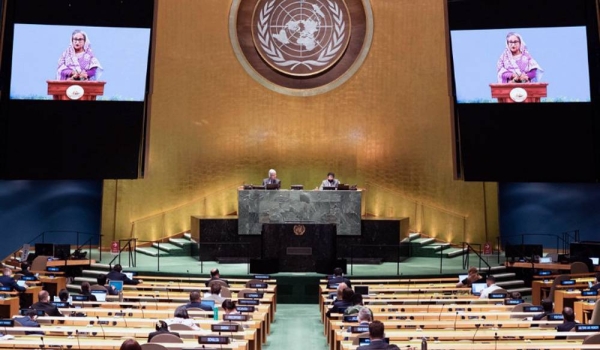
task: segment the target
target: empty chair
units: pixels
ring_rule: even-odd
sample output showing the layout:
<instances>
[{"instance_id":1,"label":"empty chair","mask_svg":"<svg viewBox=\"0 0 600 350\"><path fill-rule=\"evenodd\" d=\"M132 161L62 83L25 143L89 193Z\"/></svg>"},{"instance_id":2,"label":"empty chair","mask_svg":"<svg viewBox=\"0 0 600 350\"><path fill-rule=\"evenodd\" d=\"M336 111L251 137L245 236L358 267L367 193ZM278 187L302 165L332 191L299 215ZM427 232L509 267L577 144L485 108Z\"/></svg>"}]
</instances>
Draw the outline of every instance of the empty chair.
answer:
<instances>
[{"instance_id":1,"label":"empty chair","mask_svg":"<svg viewBox=\"0 0 600 350\"><path fill-rule=\"evenodd\" d=\"M532 304L530 303L522 303L517 305L516 305L512 308L511 313L522 313L525 306L532 306ZM523 315L513 315L509 318L520 319L524 318Z\"/></svg>"},{"instance_id":2,"label":"empty chair","mask_svg":"<svg viewBox=\"0 0 600 350\"><path fill-rule=\"evenodd\" d=\"M210 289L211 285L218 284L222 286L223 287L228 287L228 285L225 281L221 280L213 280L209 282L208 286Z\"/></svg>"},{"instance_id":3,"label":"empty chair","mask_svg":"<svg viewBox=\"0 0 600 350\"><path fill-rule=\"evenodd\" d=\"M164 346L159 344L149 343L144 343L146 344L142 344L141 347L144 350L166 350L168 349Z\"/></svg>"},{"instance_id":4,"label":"empty chair","mask_svg":"<svg viewBox=\"0 0 600 350\"><path fill-rule=\"evenodd\" d=\"M225 286L222 286L221 289L220 296L224 298L231 298L232 296L232 294L229 288Z\"/></svg>"},{"instance_id":5,"label":"empty chair","mask_svg":"<svg viewBox=\"0 0 600 350\"><path fill-rule=\"evenodd\" d=\"M502 288L499 288L494 290L490 293L503 293L507 295L508 297L508 291L506 289Z\"/></svg>"},{"instance_id":6,"label":"empty chair","mask_svg":"<svg viewBox=\"0 0 600 350\"><path fill-rule=\"evenodd\" d=\"M192 331L195 330L191 327L185 324L178 323L174 323L169 326L170 331ZM197 337L197 336L193 334L183 334L179 333L181 338L192 339ZM154 340L154 339L155 338L151 339Z\"/></svg>"},{"instance_id":7,"label":"empty chair","mask_svg":"<svg viewBox=\"0 0 600 350\"><path fill-rule=\"evenodd\" d=\"M549 293L542 298L543 299L548 299L553 302L554 302L554 296L557 284L559 286L561 282L570 279L570 275L558 275L554 280L550 289Z\"/></svg>"},{"instance_id":8,"label":"empty chair","mask_svg":"<svg viewBox=\"0 0 600 350\"><path fill-rule=\"evenodd\" d=\"M261 283L265 283L261 280L256 279L252 279L247 282L246 282L245 286L246 288L250 288L250 284Z\"/></svg>"},{"instance_id":9,"label":"empty chair","mask_svg":"<svg viewBox=\"0 0 600 350\"><path fill-rule=\"evenodd\" d=\"M254 293L257 291L253 289L243 289L239 291L237 296L239 300L245 298L244 294L247 293Z\"/></svg>"},{"instance_id":10,"label":"empty chair","mask_svg":"<svg viewBox=\"0 0 600 350\"><path fill-rule=\"evenodd\" d=\"M575 262L571 264L571 274L578 274L587 273L589 272L589 268L588 267L585 263L581 262Z\"/></svg>"},{"instance_id":11,"label":"empty chair","mask_svg":"<svg viewBox=\"0 0 600 350\"><path fill-rule=\"evenodd\" d=\"M598 302L596 302L589 321L588 323L591 324L600 324L600 303Z\"/></svg>"},{"instance_id":12,"label":"empty chair","mask_svg":"<svg viewBox=\"0 0 600 350\"><path fill-rule=\"evenodd\" d=\"M600 333L599 333L588 336L584 339L582 343L583 345L594 344L600 344Z\"/></svg>"},{"instance_id":13,"label":"empty chair","mask_svg":"<svg viewBox=\"0 0 600 350\"><path fill-rule=\"evenodd\" d=\"M152 337L151 342L152 343L183 343L183 340L175 335L171 334L159 334ZM182 350L182 347L169 347L169 350Z\"/></svg>"}]
</instances>

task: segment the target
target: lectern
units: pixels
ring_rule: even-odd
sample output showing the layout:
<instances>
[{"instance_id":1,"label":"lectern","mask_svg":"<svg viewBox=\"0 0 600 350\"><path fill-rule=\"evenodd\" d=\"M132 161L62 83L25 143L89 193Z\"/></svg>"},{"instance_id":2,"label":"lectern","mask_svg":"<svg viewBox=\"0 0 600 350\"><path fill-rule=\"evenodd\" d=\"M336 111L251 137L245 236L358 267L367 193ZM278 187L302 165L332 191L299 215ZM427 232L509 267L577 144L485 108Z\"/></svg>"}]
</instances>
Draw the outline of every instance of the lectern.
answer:
<instances>
[{"instance_id":1,"label":"lectern","mask_svg":"<svg viewBox=\"0 0 600 350\"><path fill-rule=\"evenodd\" d=\"M541 102L541 98L546 97L547 95L547 89L548 83L507 83L503 84L490 84L492 98L497 98L499 103L522 103Z\"/></svg>"},{"instance_id":2,"label":"lectern","mask_svg":"<svg viewBox=\"0 0 600 350\"><path fill-rule=\"evenodd\" d=\"M54 81L47 81L48 85L48 94L53 96L53 100L78 100L85 101L96 100L96 97L103 95L106 82L100 81L87 81L61 80L57 81L53 80Z\"/></svg>"}]
</instances>

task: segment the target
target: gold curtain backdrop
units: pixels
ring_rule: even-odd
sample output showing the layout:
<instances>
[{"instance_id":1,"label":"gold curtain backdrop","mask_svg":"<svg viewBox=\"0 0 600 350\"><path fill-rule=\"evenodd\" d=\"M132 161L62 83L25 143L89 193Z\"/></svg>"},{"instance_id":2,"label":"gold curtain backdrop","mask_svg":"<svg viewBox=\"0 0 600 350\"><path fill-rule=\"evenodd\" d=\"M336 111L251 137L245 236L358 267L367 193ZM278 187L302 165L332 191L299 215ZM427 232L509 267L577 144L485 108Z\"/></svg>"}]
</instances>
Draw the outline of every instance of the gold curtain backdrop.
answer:
<instances>
[{"instance_id":1,"label":"gold curtain backdrop","mask_svg":"<svg viewBox=\"0 0 600 350\"><path fill-rule=\"evenodd\" d=\"M138 180L106 180L104 184L102 231L107 240L134 237L143 240L154 240L190 230L190 215L220 217L237 211L236 187L245 183L260 184L270 168L275 168L286 189L293 184L302 184L308 189L315 187L333 170L341 181L366 187L363 212L380 217L409 217L411 229L454 242L493 242L498 233L497 185L492 183L467 183L453 179L451 108L443 0L371 0L374 19L374 37L369 55L354 77L332 92L310 97L298 97L279 94L260 85L245 72L235 56L228 36L229 0L160 0L158 5L152 94L150 104L148 156L146 178Z\"/></svg>"}]
</instances>

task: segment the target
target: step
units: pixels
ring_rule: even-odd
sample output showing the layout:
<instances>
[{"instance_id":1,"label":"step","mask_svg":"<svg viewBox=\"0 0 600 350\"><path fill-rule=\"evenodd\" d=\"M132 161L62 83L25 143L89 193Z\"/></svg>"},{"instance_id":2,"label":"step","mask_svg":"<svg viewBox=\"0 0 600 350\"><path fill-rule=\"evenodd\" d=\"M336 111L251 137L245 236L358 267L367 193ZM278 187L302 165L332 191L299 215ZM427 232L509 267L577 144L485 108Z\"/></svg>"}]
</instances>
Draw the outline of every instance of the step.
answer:
<instances>
[{"instance_id":1,"label":"step","mask_svg":"<svg viewBox=\"0 0 600 350\"><path fill-rule=\"evenodd\" d=\"M447 249L451 247L451 244L449 243L434 243L426 246L421 247L421 249L424 249L436 251L436 252L441 251Z\"/></svg>"},{"instance_id":2,"label":"step","mask_svg":"<svg viewBox=\"0 0 600 350\"><path fill-rule=\"evenodd\" d=\"M510 279L514 279L516 276L516 274L514 273L493 273L493 276L498 280Z\"/></svg>"},{"instance_id":3,"label":"step","mask_svg":"<svg viewBox=\"0 0 600 350\"><path fill-rule=\"evenodd\" d=\"M410 243L417 245L423 246L431 244L436 242L435 238L419 238L412 240Z\"/></svg>"},{"instance_id":4,"label":"step","mask_svg":"<svg viewBox=\"0 0 600 350\"><path fill-rule=\"evenodd\" d=\"M520 288L515 288L507 289L508 294L509 293L518 292L522 294L522 295L531 294L532 290L532 288L524 287L518 287Z\"/></svg>"},{"instance_id":5,"label":"step","mask_svg":"<svg viewBox=\"0 0 600 350\"><path fill-rule=\"evenodd\" d=\"M189 232L185 232L184 234L184 238L191 241L192 239L191 233Z\"/></svg>"},{"instance_id":6,"label":"step","mask_svg":"<svg viewBox=\"0 0 600 350\"><path fill-rule=\"evenodd\" d=\"M192 244L193 243L189 240L184 238L170 238L169 241L169 243L184 249L190 249L190 247Z\"/></svg>"},{"instance_id":7,"label":"step","mask_svg":"<svg viewBox=\"0 0 600 350\"><path fill-rule=\"evenodd\" d=\"M451 248L437 253L439 254L443 254L448 258L452 258L456 257L461 256L468 252L468 249L464 248Z\"/></svg>"},{"instance_id":8,"label":"step","mask_svg":"<svg viewBox=\"0 0 600 350\"><path fill-rule=\"evenodd\" d=\"M110 270L110 266L108 264L100 263L94 263L90 265L90 267L96 269L100 269L108 271Z\"/></svg>"},{"instance_id":9,"label":"step","mask_svg":"<svg viewBox=\"0 0 600 350\"><path fill-rule=\"evenodd\" d=\"M498 282L495 284L505 289L507 289L507 287L514 286L520 286L524 285L524 281L522 280L513 280L509 281L504 281Z\"/></svg>"},{"instance_id":10,"label":"step","mask_svg":"<svg viewBox=\"0 0 600 350\"><path fill-rule=\"evenodd\" d=\"M157 255L163 256L167 256L171 255L166 251L158 250L152 247L147 248L145 247L138 247L137 249L136 247L136 252L150 256L155 257L159 256Z\"/></svg>"},{"instance_id":11,"label":"step","mask_svg":"<svg viewBox=\"0 0 600 350\"><path fill-rule=\"evenodd\" d=\"M78 284L81 284L83 282L88 282L91 284L95 284L97 283L97 279L96 278L86 277L75 277L73 280L73 282L78 282Z\"/></svg>"},{"instance_id":12,"label":"step","mask_svg":"<svg viewBox=\"0 0 600 350\"><path fill-rule=\"evenodd\" d=\"M409 236L405 238L404 238L401 242L407 243L405 242L410 242L421 237L421 235L422 234L413 232L414 233L409 233Z\"/></svg>"},{"instance_id":13,"label":"step","mask_svg":"<svg viewBox=\"0 0 600 350\"><path fill-rule=\"evenodd\" d=\"M102 274L106 274L107 272L108 271L92 270L82 270L82 275L91 275L96 277Z\"/></svg>"},{"instance_id":14,"label":"step","mask_svg":"<svg viewBox=\"0 0 600 350\"><path fill-rule=\"evenodd\" d=\"M161 244L154 242L156 243L152 243L152 247L155 248L157 248L165 252L172 253L179 252L183 249L182 248L174 244L168 243L159 243Z\"/></svg>"}]
</instances>

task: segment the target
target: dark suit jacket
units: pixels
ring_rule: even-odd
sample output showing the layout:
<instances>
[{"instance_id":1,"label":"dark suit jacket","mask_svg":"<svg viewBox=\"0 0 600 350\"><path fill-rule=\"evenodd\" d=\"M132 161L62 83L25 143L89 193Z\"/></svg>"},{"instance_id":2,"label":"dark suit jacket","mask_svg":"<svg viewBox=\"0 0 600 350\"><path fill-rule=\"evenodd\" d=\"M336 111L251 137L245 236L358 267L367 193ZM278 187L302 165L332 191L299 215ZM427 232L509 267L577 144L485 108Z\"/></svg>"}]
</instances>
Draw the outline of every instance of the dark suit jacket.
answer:
<instances>
[{"instance_id":1,"label":"dark suit jacket","mask_svg":"<svg viewBox=\"0 0 600 350\"><path fill-rule=\"evenodd\" d=\"M556 329L559 332L568 332L578 324L577 322L564 322L564 323L557 326ZM566 337L562 336L556 336L555 339L566 339Z\"/></svg>"},{"instance_id":2,"label":"dark suit jacket","mask_svg":"<svg viewBox=\"0 0 600 350\"><path fill-rule=\"evenodd\" d=\"M599 290L600 288L600 283L598 283L594 285L589 289L592 290Z\"/></svg>"},{"instance_id":3,"label":"dark suit jacket","mask_svg":"<svg viewBox=\"0 0 600 350\"><path fill-rule=\"evenodd\" d=\"M195 302L193 303L191 302L185 305L186 309L189 308L199 308L205 311L212 311L212 308L208 305Z\"/></svg>"},{"instance_id":4,"label":"dark suit jacket","mask_svg":"<svg viewBox=\"0 0 600 350\"><path fill-rule=\"evenodd\" d=\"M342 300L338 301L335 301L333 304L332 308L330 308L326 315L327 316L329 317L331 313L336 313L342 310L339 309L343 308L344 309L352 306L352 303L350 302L346 302Z\"/></svg>"},{"instance_id":5,"label":"dark suit jacket","mask_svg":"<svg viewBox=\"0 0 600 350\"><path fill-rule=\"evenodd\" d=\"M49 303L45 302L37 302L32 305L31 308L37 310L42 310L49 316L63 316L60 312L57 307Z\"/></svg>"},{"instance_id":6,"label":"dark suit jacket","mask_svg":"<svg viewBox=\"0 0 600 350\"><path fill-rule=\"evenodd\" d=\"M129 279L125 274L112 270L114 271L110 271L107 275L106 274L107 280L119 281L123 281L124 284L131 285L135 285L139 284L139 281L135 279Z\"/></svg>"},{"instance_id":7,"label":"dark suit jacket","mask_svg":"<svg viewBox=\"0 0 600 350\"><path fill-rule=\"evenodd\" d=\"M332 277L328 282L328 285L335 284L344 283L349 287L347 288L352 288L351 283L349 279L342 276Z\"/></svg>"},{"instance_id":8,"label":"dark suit jacket","mask_svg":"<svg viewBox=\"0 0 600 350\"><path fill-rule=\"evenodd\" d=\"M371 343L370 344L361 346L356 349L359 350L365 350L378 349L399 350L398 346L397 346L393 344L388 344L386 343L382 340L374 340L376 341L371 341Z\"/></svg>"},{"instance_id":9,"label":"dark suit jacket","mask_svg":"<svg viewBox=\"0 0 600 350\"><path fill-rule=\"evenodd\" d=\"M16 290L21 292L26 290L26 288L24 287L19 286L13 278L9 276L5 276L4 275L0 276L0 282L2 286L6 286L11 288L11 290Z\"/></svg>"},{"instance_id":10,"label":"dark suit jacket","mask_svg":"<svg viewBox=\"0 0 600 350\"><path fill-rule=\"evenodd\" d=\"M266 186L268 184L278 184L280 189L281 185L281 181L278 179L271 180L270 178L266 178L264 179L263 180L263 186Z\"/></svg>"},{"instance_id":11,"label":"dark suit jacket","mask_svg":"<svg viewBox=\"0 0 600 350\"><path fill-rule=\"evenodd\" d=\"M150 342L153 337L160 334L170 334L174 335L178 337L180 337L179 333L175 332L163 331L156 331L149 333L149 334L147 342Z\"/></svg>"}]
</instances>

